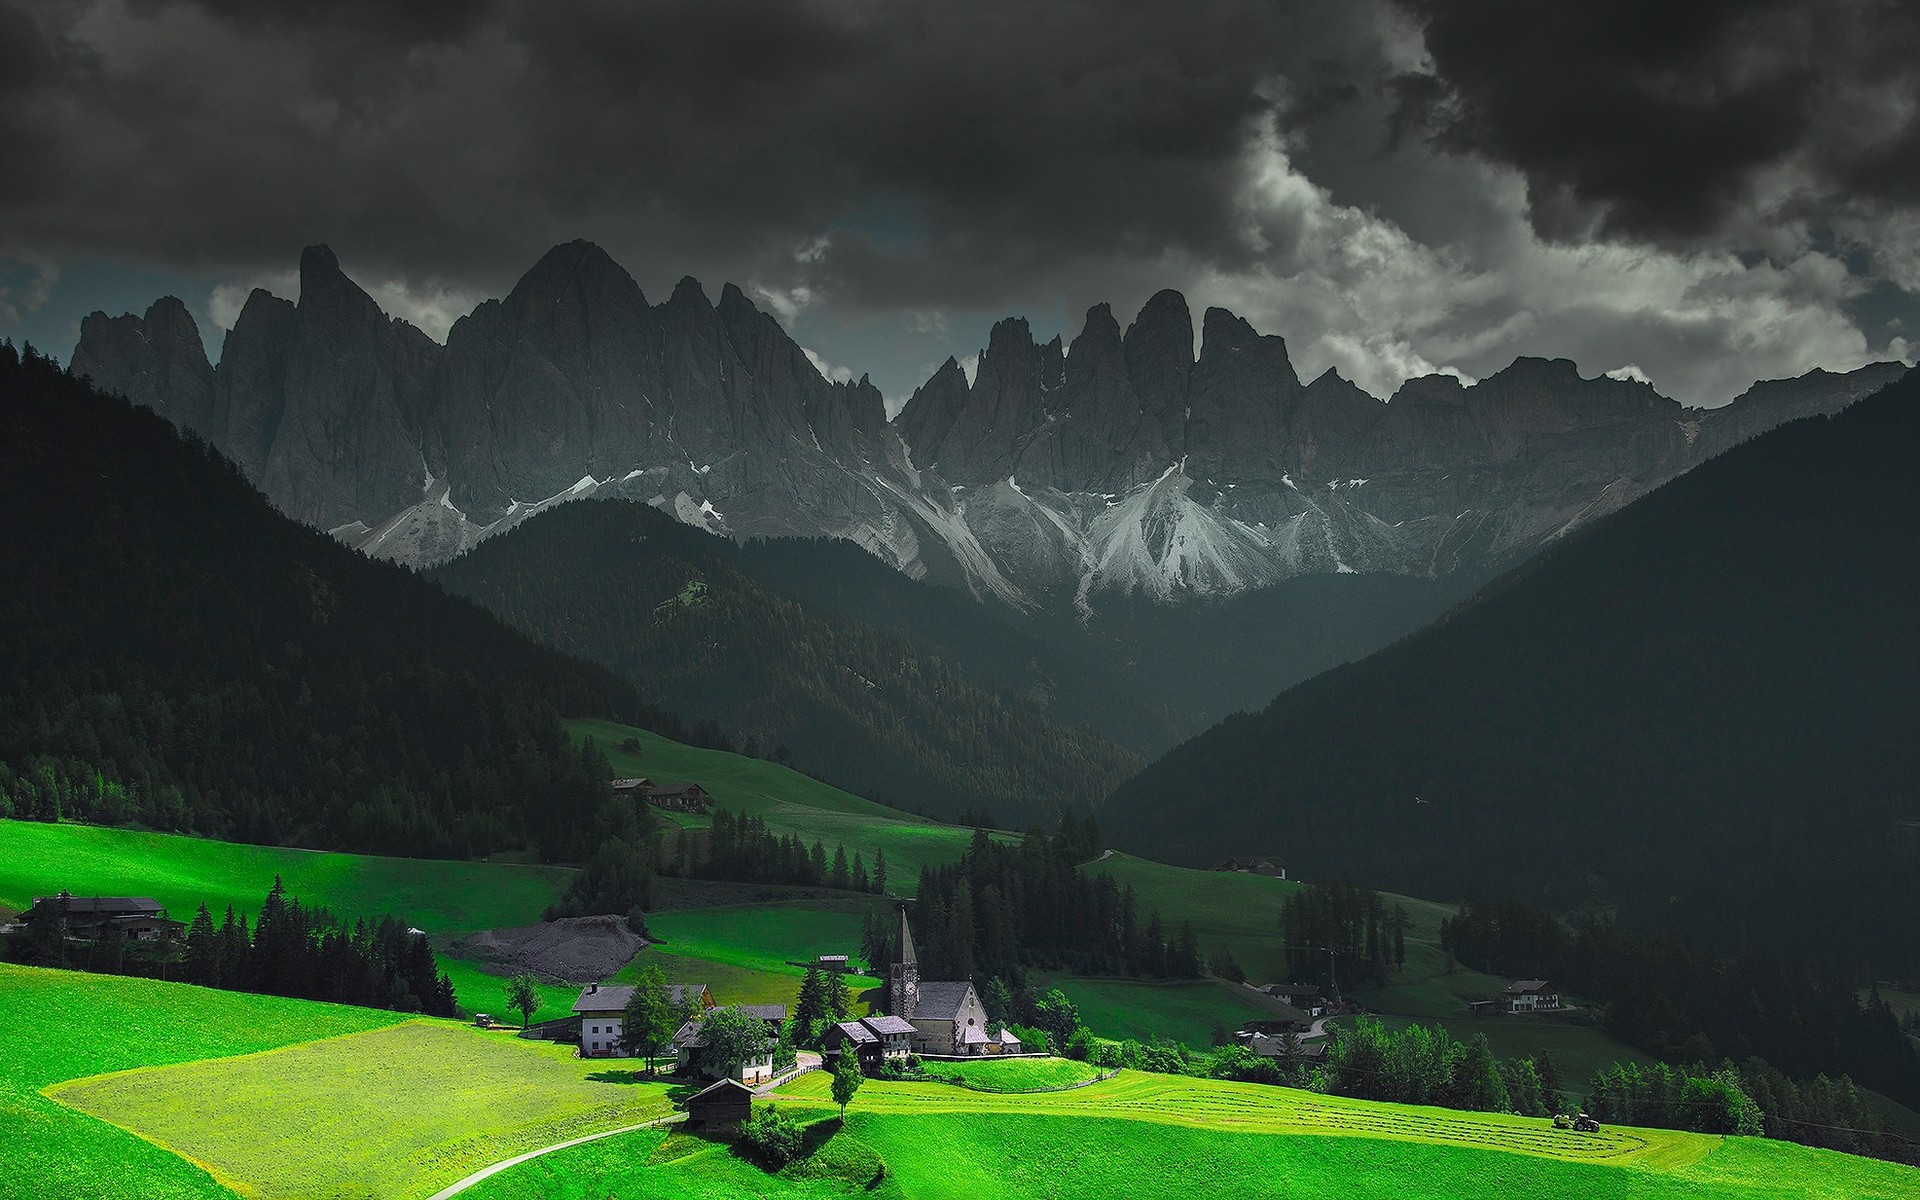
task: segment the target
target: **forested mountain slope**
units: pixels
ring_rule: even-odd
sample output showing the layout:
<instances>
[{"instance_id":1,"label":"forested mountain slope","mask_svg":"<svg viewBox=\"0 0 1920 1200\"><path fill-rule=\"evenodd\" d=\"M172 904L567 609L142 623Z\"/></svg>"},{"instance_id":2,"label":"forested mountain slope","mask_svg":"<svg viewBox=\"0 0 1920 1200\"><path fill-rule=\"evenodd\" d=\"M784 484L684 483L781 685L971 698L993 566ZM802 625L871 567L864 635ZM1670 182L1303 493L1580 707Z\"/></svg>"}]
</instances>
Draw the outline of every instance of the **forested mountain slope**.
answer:
<instances>
[{"instance_id":1,"label":"forested mountain slope","mask_svg":"<svg viewBox=\"0 0 1920 1200\"><path fill-rule=\"evenodd\" d=\"M544 648L402 568L373 561L273 510L234 466L151 411L96 392L46 360L0 345L0 566L0 815L128 823L254 842L455 857L533 843L557 858L580 855L605 788L563 734L559 714L622 713L655 728L677 727L614 675Z\"/></svg>"},{"instance_id":2,"label":"forested mountain slope","mask_svg":"<svg viewBox=\"0 0 1920 1200\"><path fill-rule=\"evenodd\" d=\"M922 654L935 654L988 688L1022 690L1059 722L1083 724L1136 752L1155 756L1236 711L1262 706L1277 692L1332 667L1364 656L1426 624L1471 592L1482 577L1464 570L1440 577L1348 574L1299 577L1236 595L1171 605L1139 597L1109 597L1094 614L1018 610L994 603L980 604L958 591L908 578L850 542L819 539L768 539L742 543L739 563L759 581L817 613L847 618L906 637Z\"/></svg>"},{"instance_id":3,"label":"forested mountain slope","mask_svg":"<svg viewBox=\"0 0 1920 1200\"><path fill-rule=\"evenodd\" d=\"M1058 723L1026 692L985 687L902 636L811 609L759 583L745 570L740 546L684 525L642 503L608 500L564 506L539 515L432 572L433 578L558 649L603 663L692 719L714 719L757 744L757 752L824 775L841 786L947 817L984 807L1000 822L1018 825L1070 805L1089 806L1140 765L1139 757L1090 732Z\"/></svg>"},{"instance_id":4,"label":"forested mountain slope","mask_svg":"<svg viewBox=\"0 0 1920 1200\"><path fill-rule=\"evenodd\" d=\"M1920 689L1916 597L1920 595L1920 376L1910 376L1835 416L1800 420L1727 452L1508 574L1438 624L1361 662L1329 672L1179 747L1114 793L1099 817L1114 842L1191 863L1253 847L1285 855L1305 878L1343 877L1419 895L1520 894L1562 909L1609 902L1639 928L1680 927L1729 944L1762 941L1894 976L1920 971Z\"/></svg>"}]
</instances>

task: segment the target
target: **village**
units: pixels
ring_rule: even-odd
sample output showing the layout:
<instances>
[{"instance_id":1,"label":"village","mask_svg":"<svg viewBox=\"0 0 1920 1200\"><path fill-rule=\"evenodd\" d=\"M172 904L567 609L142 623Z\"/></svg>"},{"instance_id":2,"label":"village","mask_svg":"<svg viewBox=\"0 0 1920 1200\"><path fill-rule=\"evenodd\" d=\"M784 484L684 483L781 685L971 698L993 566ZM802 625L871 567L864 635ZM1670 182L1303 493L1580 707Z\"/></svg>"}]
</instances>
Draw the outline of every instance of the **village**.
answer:
<instances>
[{"instance_id":1,"label":"village","mask_svg":"<svg viewBox=\"0 0 1920 1200\"><path fill-rule=\"evenodd\" d=\"M861 966L844 953L817 954L800 988L804 1013L784 1004L725 1002L703 981L670 981L663 990L666 1036L655 1041L635 1031L637 985L593 982L581 987L568 1016L514 1027L477 1013L473 1024L502 1034L573 1045L582 1059L642 1059L647 1070L698 1088L681 1102L693 1126L719 1128L746 1119L751 1099L811 1070L837 1070L849 1056L863 1076L895 1079L925 1077L924 1064L994 1057L1048 1057L1062 1047L1028 1043L1007 1024L992 1021L973 980L923 980L905 902L897 901L886 963L866 965L884 983L864 997L871 1013L856 1017L844 983ZM104 953L161 956L177 951L187 928L152 897L79 896L63 892L39 898L0 934L18 933L56 918L67 941L86 948L89 961ZM1244 1022L1231 1036L1256 1058L1290 1068L1316 1065L1326 1058L1330 1021L1366 1012L1364 1008L1315 983L1243 984L1273 1004L1276 1016ZM1513 980L1500 996L1469 1000L1465 1009L1473 1016L1560 1011L1563 998L1547 980ZM671 789L671 801L695 806L708 802L697 784ZM1284 873L1277 859L1263 858L1218 869ZM838 1011L822 1013L821 995L839 991ZM621 780L614 786L647 787L646 781Z\"/></svg>"}]
</instances>

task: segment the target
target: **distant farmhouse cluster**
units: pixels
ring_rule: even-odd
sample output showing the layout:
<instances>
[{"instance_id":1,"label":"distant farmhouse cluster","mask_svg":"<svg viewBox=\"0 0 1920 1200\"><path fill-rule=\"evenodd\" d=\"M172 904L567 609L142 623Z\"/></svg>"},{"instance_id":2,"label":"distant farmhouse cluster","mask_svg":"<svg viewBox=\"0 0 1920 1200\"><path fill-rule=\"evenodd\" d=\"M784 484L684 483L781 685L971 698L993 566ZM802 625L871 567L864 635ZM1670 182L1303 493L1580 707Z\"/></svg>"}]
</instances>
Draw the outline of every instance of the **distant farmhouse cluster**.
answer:
<instances>
[{"instance_id":1,"label":"distant farmhouse cluster","mask_svg":"<svg viewBox=\"0 0 1920 1200\"><path fill-rule=\"evenodd\" d=\"M663 810L688 813L709 813L713 806L713 797L697 782L663 785L655 785L648 777L614 779L611 784L615 798L629 798L651 804Z\"/></svg>"},{"instance_id":2,"label":"distant farmhouse cluster","mask_svg":"<svg viewBox=\"0 0 1920 1200\"><path fill-rule=\"evenodd\" d=\"M1286 864L1276 856L1252 856L1248 857L1232 857L1222 860L1213 867L1214 871L1254 874L1285 880L1290 878Z\"/></svg>"},{"instance_id":3,"label":"distant farmhouse cluster","mask_svg":"<svg viewBox=\"0 0 1920 1200\"><path fill-rule=\"evenodd\" d=\"M707 1044L700 1030L707 1016L718 1006L709 987L703 983L668 985L668 1000L673 1007L692 1013L674 1034L675 1074L716 1080L731 1078L743 1083L762 1083L774 1078L773 1055L789 1011L784 1005L739 1004L731 1007L763 1023L766 1035L764 1052L742 1063L737 1074L729 1075L725 1066L706 1053ZM580 1024L580 1053L585 1058L624 1058L632 1055L621 1043L626 1010L635 990L632 986L590 985L583 989L571 1008Z\"/></svg>"},{"instance_id":4,"label":"distant farmhouse cluster","mask_svg":"<svg viewBox=\"0 0 1920 1200\"><path fill-rule=\"evenodd\" d=\"M179 940L185 932L184 923L170 919L165 908L152 897L77 897L65 890L54 896L36 898L19 920L23 923L59 919L66 937L92 941L115 932L130 941L167 942Z\"/></svg>"},{"instance_id":5,"label":"distant farmhouse cluster","mask_svg":"<svg viewBox=\"0 0 1920 1200\"><path fill-rule=\"evenodd\" d=\"M1507 986L1499 997L1466 1001L1468 1012L1478 1014L1551 1012L1564 1010L1562 997L1558 989L1547 980L1537 979L1515 980Z\"/></svg>"}]
</instances>

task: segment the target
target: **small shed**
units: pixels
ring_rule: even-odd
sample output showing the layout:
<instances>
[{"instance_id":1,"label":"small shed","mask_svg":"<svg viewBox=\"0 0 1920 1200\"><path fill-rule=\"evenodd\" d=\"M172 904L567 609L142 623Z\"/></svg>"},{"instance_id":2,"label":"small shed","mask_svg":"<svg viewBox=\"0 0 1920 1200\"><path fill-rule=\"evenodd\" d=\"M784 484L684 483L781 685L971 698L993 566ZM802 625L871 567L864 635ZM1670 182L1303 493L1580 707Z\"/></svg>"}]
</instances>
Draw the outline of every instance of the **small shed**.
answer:
<instances>
[{"instance_id":1,"label":"small shed","mask_svg":"<svg viewBox=\"0 0 1920 1200\"><path fill-rule=\"evenodd\" d=\"M836 973L847 973L849 969L849 956L844 954L824 954L817 957L815 965L818 969Z\"/></svg>"},{"instance_id":2,"label":"small shed","mask_svg":"<svg viewBox=\"0 0 1920 1200\"><path fill-rule=\"evenodd\" d=\"M734 1127L747 1120L750 1114L753 1091L736 1080L722 1079L688 1098L684 1106L688 1117L687 1124L688 1129L720 1129Z\"/></svg>"}]
</instances>

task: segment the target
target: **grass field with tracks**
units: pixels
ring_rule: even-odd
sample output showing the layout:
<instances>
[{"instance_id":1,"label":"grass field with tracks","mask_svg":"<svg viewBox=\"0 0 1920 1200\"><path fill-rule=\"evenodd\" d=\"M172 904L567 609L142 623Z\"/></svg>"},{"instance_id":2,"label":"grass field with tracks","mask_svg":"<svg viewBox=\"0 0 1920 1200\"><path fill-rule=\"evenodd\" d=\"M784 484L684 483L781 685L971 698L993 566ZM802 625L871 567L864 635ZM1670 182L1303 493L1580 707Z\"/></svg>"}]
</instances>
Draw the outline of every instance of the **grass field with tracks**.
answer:
<instances>
[{"instance_id":1,"label":"grass field with tracks","mask_svg":"<svg viewBox=\"0 0 1920 1200\"><path fill-rule=\"evenodd\" d=\"M1113 1080L1066 1092L993 1096L936 1084L866 1084L840 1127L821 1076L805 1076L780 1090L783 1108L813 1118L808 1140L811 1156L769 1177L722 1145L682 1134L648 1130L565 1151L505 1171L469 1193L477 1200L599 1200L610 1196L676 1200L749 1194L782 1198L864 1194L901 1200L1108 1196L1141 1198L1324 1196L1385 1200L1416 1198L1747 1200L1791 1194L1827 1200L1911 1197L1917 1182L1911 1169L1778 1143L1626 1128L1582 1136L1555 1131L1544 1121L1339 1100L1279 1089L1126 1073Z\"/></svg>"},{"instance_id":2,"label":"grass field with tracks","mask_svg":"<svg viewBox=\"0 0 1920 1200\"><path fill-rule=\"evenodd\" d=\"M6 1019L0 1026L0 1196L10 1200L59 1197L63 1200L193 1200L230 1196L206 1171L127 1132L49 1099L41 1089L89 1076L273 1049L315 1039L389 1028L405 1020L397 1013L233 993L134 979L0 965L0 999L5 1001Z\"/></svg>"},{"instance_id":3,"label":"grass field with tracks","mask_svg":"<svg viewBox=\"0 0 1920 1200\"><path fill-rule=\"evenodd\" d=\"M627 1081L628 1064L578 1059L571 1048L475 1030L448 1022L417 1020L237 1057L164 1066L67 1083L49 1090L55 1101L125 1129L197 1163L244 1194L267 1200L306 1200L321 1196L422 1197L500 1158L593 1132L635 1124L672 1112L665 1083Z\"/></svg>"},{"instance_id":4,"label":"grass field with tracks","mask_svg":"<svg viewBox=\"0 0 1920 1200\"><path fill-rule=\"evenodd\" d=\"M1020 1092L1056 1088L1084 1082L1095 1078L1101 1070L1088 1063L1064 1058L1023 1058L929 1061L924 1064L927 1073L941 1079L961 1082L976 1088L999 1092Z\"/></svg>"}]
</instances>

